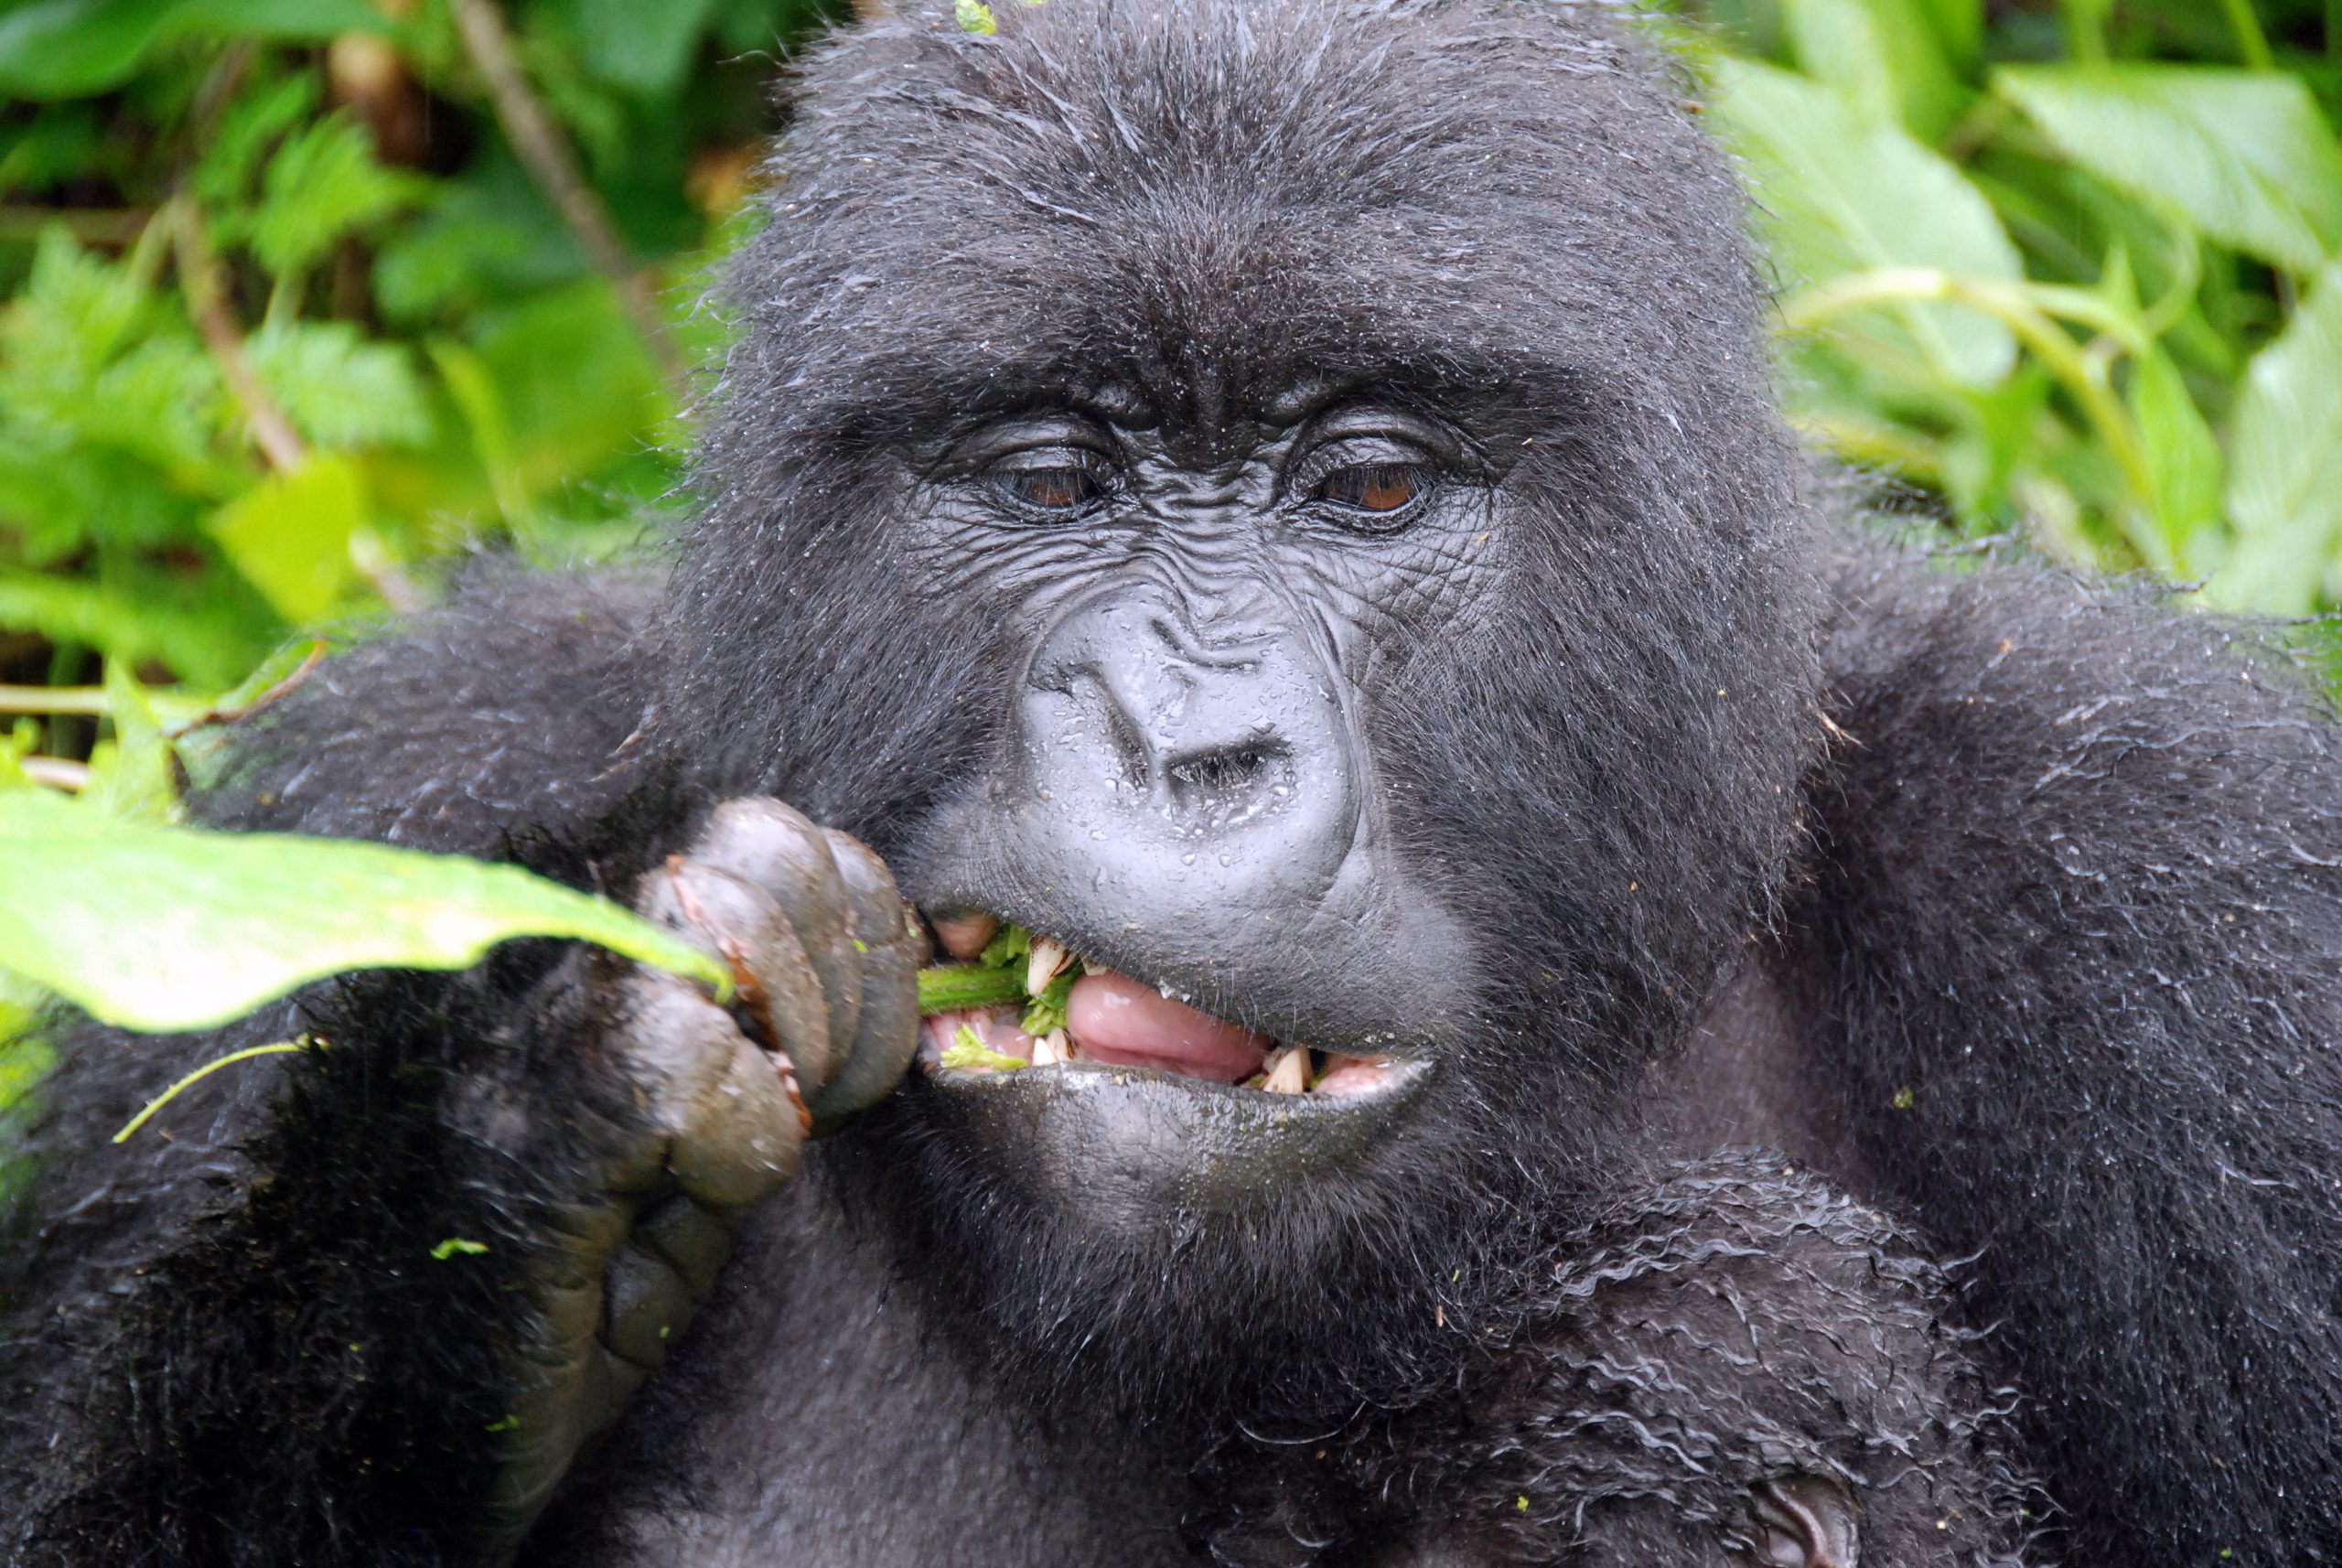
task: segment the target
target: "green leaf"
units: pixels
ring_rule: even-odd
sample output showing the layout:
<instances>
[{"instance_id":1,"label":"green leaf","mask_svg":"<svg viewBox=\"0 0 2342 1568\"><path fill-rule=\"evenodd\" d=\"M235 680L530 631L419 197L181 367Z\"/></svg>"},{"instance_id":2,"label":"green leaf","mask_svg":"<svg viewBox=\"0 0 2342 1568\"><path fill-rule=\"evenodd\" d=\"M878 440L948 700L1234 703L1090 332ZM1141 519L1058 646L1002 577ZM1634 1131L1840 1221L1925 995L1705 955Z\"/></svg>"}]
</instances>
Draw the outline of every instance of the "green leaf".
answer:
<instances>
[{"instance_id":1,"label":"green leaf","mask_svg":"<svg viewBox=\"0 0 2342 1568\"><path fill-rule=\"evenodd\" d=\"M0 792L0 966L48 988L103 1022L135 1030L180 1031L217 1026L317 978L367 968L456 969L471 965L497 942L525 936L580 939L728 991L728 975L716 961L614 904L554 884L518 868L358 842L165 828L122 822L38 790Z\"/></svg>"},{"instance_id":2,"label":"green leaf","mask_svg":"<svg viewBox=\"0 0 2342 1568\"><path fill-rule=\"evenodd\" d=\"M2200 533L2218 531L2222 521L2221 495L2223 459L2215 435L2187 390L2179 369L2163 347L2155 346L2135 360L2127 402L2140 430L2154 487L2156 519L2173 559L2191 560L2191 544Z\"/></svg>"},{"instance_id":3,"label":"green leaf","mask_svg":"<svg viewBox=\"0 0 2342 1568\"><path fill-rule=\"evenodd\" d=\"M404 345L367 341L354 326L342 321L265 328L246 341L251 365L302 435L320 448L341 449L419 443L430 431L422 384Z\"/></svg>"},{"instance_id":4,"label":"green leaf","mask_svg":"<svg viewBox=\"0 0 2342 1568\"><path fill-rule=\"evenodd\" d=\"M34 0L0 16L0 93L34 98L66 98L92 94L124 81L151 51L169 42L190 36L323 38L349 30L385 30L385 18L363 0Z\"/></svg>"},{"instance_id":5,"label":"green leaf","mask_svg":"<svg viewBox=\"0 0 2342 1568\"><path fill-rule=\"evenodd\" d=\"M648 97L672 92L691 61L693 48L704 33L715 0L664 0L659 4L642 4L640 0L576 0L576 24L581 33L586 66L595 75L620 88Z\"/></svg>"},{"instance_id":6,"label":"green leaf","mask_svg":"<svg viewBox=\"0 0 2342 1568\"><path fill-rule=\"evenodd\" d=\"M1069 993L1080 972L1077 966L1062 972L1053 978L1041 993L1032 997L1021 1018L1019 1026L1025 1033L1038 1038L1066 1026Z\"/></svg>"},{"instance_id":7,"label":"green leaf","mask_svg":"<svg viewBox=\"0 0 2342 1568\"><path fill-rule=\"evenodd\" d=\"M292 472L265 479L224 507L209 523L209 532L228 559L288 623L298 627L320 621L336 607L352 575L350 537L366 518L366 501L362 479L348 458L318 454Z\"/></svg>"},{"instance_id":8,"label":"green leaf","mask_svg":"<svg viewBox=\"0 0 2342 1568\"><path fill-rule=\"evenodd\" d=\"M242 93L222 113L191 174L191 187L199 202L217 210L229 211L248 200L253 179L273 146L316 107L321 86L316 74L302 71Z\"/></svg>"},{"instance_id":9,"label":"green leaf","mask_svg":"<svg viewBox=\"0 0 2342 1568\"><path fill-rule=\"evenodd\" d=\"M1015 1071L1031 1066L1026 1059L991 1050L969 1026L962 1025L956 1033L953 1043L940 1054L940 1064L942 1068L959 1070L980 1069L1000 1071Z\"/></svg>"},{"instance_id":10,"label":"green leaf","mask_svg":"<svg viewBox=\"0 0 2342 1568\"><path fill-rule=\"evenodd\" d=\"M347 115L338 114L312 124L289 136L266 166L262 203L249 228L253 254L273 273L284 274L307 265L343 234L367 227L418 199L427 187L415 177L376 163L367 130Z\"/></svg>"},{"instance_id":11,"label":"green leaf","mask_svg":"<svg viewBox=\"0 0 2342 1568\"><path fill-rule=\"evenodd\" d=\"M1782 0L1783 18L1801 68L1809 74L1827 82L1873 119L1904 124L1930 142L1954 122L1971 93L1959 80L1927 13L1926 0Z\"/></svg>"},{"instance_id":12,"label":"green leaf","mask_svg":"<svg viewBox=\"0 0 2342 1568\"><path fill-rule=\"evenodd\" d=\"M2301 614L2314 608L2342 535L2342 260L2328 265L2289 327L2252 358L2246 372L2232 426L2228 508L2239 538L2230 562L2210 585L2217 598L2228 606L2278 614Z\"/></svg>"},{"instance_id":13,"label":"green leaf","mask_svg":"<svg viewBox=\"0 0 2342 1568\"><path fill-rule=\"evenodd\" d=\"M2175 208L2208 235L2295 273L2313 273L2342 242L2342 150L2304 83L2292 75L2203 66L2125 64L2108 66L2011 66L1995 72L1995 88L2025 112L2072 161L2141 199Z\"/></svg>"},{"instance_id":14,"label":"green leaf","mask_svg":"<svg viewBox=\"0 0 2342 1568\"><path fill-rule=\"evenodd\" d=\"M121 573L127 586L93 583L52 575L10 570L0 564L0 626L37 631L53 642L82 644L136 665L157 660L197 685L218 688L232 683L282 636L283 628L249 619L241 596L204 591L208 579L199 576L174 596L145 592L135 573ZM264 618L264 607L250 607Z\"/></svg>"},{"instance_id":15,"label":"green leaf","mask_svg":"<svg viewBox=\"0 0 2342 1568\"><path fill-rule=\"evenodd\" d=\"M1031 947L1031 938L1028 929L1013 923L1005 923L980 952L977 961L983 967L998 969L1010 966L1028 957Z\"/></svg>"},{"instance_id":16,"label":"green leaf","mask_svg":"<svg viewBox=\"0 0 2342 1568\"><path fill-rule=\"evenodd\" d=\"M179 813L174 749L149 694L121 660L109 660L103 671L108 714L114 734L92 752L91 783L81 791L81 805L115 817L160 823L175 821Z\"/></svg>"},{"instance_id":17,"label":"green leaf","mask_svg":"<svg viewBox=\"0 0 2342 1568\"><path fill-rule=\"evenodd\" d=\"M1818 282L1859 270L1918 264L1978 278L2014 280L2021 274L2018 258L1986 199L1950 164L1894 124L1867 121L1831 90L1786 71L1747 61L1725 61L1719 72L1714 117L1746 164L1763 210L1759 220L1779 265L1794 280ZM1919 355L1937 377L1971 388L1988 388L2004 378L2016 360L2015 340L2002 324L1955 305L1907 303L1855 317L1882 346Z\"/></svg>"}]
</instances>

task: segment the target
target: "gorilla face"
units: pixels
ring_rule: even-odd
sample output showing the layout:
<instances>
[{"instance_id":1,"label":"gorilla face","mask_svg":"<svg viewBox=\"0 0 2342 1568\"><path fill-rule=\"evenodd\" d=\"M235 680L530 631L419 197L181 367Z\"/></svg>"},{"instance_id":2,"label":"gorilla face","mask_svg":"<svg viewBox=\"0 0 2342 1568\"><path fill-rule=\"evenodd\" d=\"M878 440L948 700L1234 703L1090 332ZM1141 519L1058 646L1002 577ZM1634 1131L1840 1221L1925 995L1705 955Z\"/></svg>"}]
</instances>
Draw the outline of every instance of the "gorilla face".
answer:
<instances>
[{"instance_id":1,"label":"gorilla face","mask_svg":"<svg viewBox=\"0 0 2342 1568\"><path fill-rule=\"evenodd\" d=\"M1025 1169L1102 1219L1151 1230L1170 1204L1240 1208L1261 1191L1264 1168L1331 1170L1411 1103L1436 1062L1440 1027L1470 1005L1469 946L1454 916L1400 855L1371 714L1404 676L1396 648L1444 628L1486 584L1495 543L1488 466L1466 433L1438 416L1334 392L1297 392L1206 443L1178 444L1141 393L1121 391L1072 407L986 422L957 443L913 498L920 569L1026 629L993 750L927 824L906 864L929 908L996 912L1052 937L1109 972L1078 983L1070 1030L1078 1060L1009 1077L950 1075L995 1139L1028 1143ZM1241 1086L1292 1045L1348 1059L1327 1083L1348 1094L1287 1098ZM1219 1030L1118 979L1125 976L1249 1031ZM1088 1155L1101 1145L1119 1151L1105 1169Z\"/></svg>"},{"instance_id":2,"label":"gorilla face","mask_svg":"<svg viewBox=\"0 0 2342 1568\"><path fill-rule=\"evenodd\" d=\"M1813 594L1797 542L1798 485L1772 419L1730 185L1644 62L1560 8L1201 0L1170 18L1133 7L1058 0L998 9L994 38L914 12L858 30L810 65L768 226L732 280L744 319L703 455L707 506L677 568L657 738L719 793L768 789L872 843L929 915L989 912L1056 938L1104 969L1073 1022L1090 1059L1004 1074L926 1074L851 1136L840 1159L976 1339L1051 1387L1186 1392L1337 1362L1354 1372L1489 1257L1526 1244L1581 1172L1617 1146L1619 1088L1670 1043L1770 913L1811 736ZM1272 1095L1242 1085L1285 1044L1359 1061L1346 1094Z\"/></svg>"}]
</instances>

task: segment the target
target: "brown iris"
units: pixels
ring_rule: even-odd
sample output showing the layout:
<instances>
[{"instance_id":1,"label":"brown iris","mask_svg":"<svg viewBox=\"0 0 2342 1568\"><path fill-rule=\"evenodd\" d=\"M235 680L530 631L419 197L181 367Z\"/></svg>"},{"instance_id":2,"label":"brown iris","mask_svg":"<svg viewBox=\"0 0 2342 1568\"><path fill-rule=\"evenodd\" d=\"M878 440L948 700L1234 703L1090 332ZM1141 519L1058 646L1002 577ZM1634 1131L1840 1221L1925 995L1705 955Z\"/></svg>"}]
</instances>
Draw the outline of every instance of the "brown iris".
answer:
<instances>
[{"instance_id":1,"label":"brown iris","mask_svg":"<svg viewBox=\"0 0 2342 1568\"><path fill-rule=\"evenodd\" d=\"M1087 473L1077 467L1051 467L1020 470L1008 476L1007 486L1017 499L1033 508L1049 510L1066 510L1084 505L1098 495L1097 482Z\"/></svg>"},{"instance_id":2,"label":"brown iris","mask_svg":"<svg viewBox=\"0 0 2342 1568\"><path fill-rule=\"evenodd\" d=\"M1321 494L1327 500L1362 510L1384 514L1404 508L1416 499L1423 487L1420 470L1406 465L1364 465L1341 468L1327 476L1321 488Z\"/></svg>"}]
</instances>

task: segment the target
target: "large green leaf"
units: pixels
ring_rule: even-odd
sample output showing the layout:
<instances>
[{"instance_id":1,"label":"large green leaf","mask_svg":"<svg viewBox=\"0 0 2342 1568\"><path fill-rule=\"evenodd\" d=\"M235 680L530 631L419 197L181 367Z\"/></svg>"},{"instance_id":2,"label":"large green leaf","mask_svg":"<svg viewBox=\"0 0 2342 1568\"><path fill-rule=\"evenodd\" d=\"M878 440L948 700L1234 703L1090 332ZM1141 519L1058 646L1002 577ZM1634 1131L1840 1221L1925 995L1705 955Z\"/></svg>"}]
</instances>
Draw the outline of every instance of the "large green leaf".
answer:
<instances>
[{"instance_id":1,"label":"large green leaf","mask_svg":"<svg viewBox=\"0 0 2342 1568\"><path fill-rule=\"evenodd\" d=\"M165 828L125 822L33 789L0 791L0 965L48 988L102 1021L134 1029L172 1032L220 1026L319 977L366 968L455 969L475 963L495 943L522 936L576 938L722 987L727 981L716 961L621 908L511 867L358 842Z\"/></svg>"},{"instance_id":2,"label":"large green leaf","mask_svg":"<svg viewBox=\"0 0 2342 1568\"><path fill-rule=\"evenodd\" d=\"M2327 266L2288 328L2259 352L2249 365L2233 421L2228 506L2239 537L2234 556L2212 585L2218 598L2231 606L2283 614L2300 614L2313 608L2342 534L2342 259Z\"/></svg>"},{"instance_id":3,"label":"large green leaf","mask_svg":"<svg viewBox=\"0 0 2342 1568\"><path fill-rule=\"evenodd\" d=\"M1922 0L1782 0L1782 16L1800 65L1807 73L1828 83L1874 118L1902 123L1930 140L1949 127L1971 94L1960 81Z\"/></svg>"},{"instance_id":4,"label":"large green leaf","mask_svg":"<svg viewBox=\"0 0 2342 1568\"><path fill-rule=\"evenodd\" d=\"M1953 166L1896 125L1865 118L1832 90L1788 72L1746 61L1726 61L1719 71L1714 108L1729 141L1748 165L1775 258L1792 281L1820 282L1852 272L1896 266L1926 266L1971 277L2013 281L2020 276L2020 261L1987 201ZM2015 361L2015 343L2007 329L1991 317L1952 305L1912 303L1861 317L1882 341L1918 352L1940 377L1971 387L1989 387L2003 380Z\"/></svg>"},{"instance_id":5,"label":"large green leaf","mask_svg":"<svg viewBox=\"0 0 2342 1568\"><path fill-rule=\"evenodd\" d=\"M352 30L383 30L384 16L363 0L34 0L0 15L0 92L33 98L66 98L98 92L126 79L154 48L190 36L320 38Z\"/></svg>"},{"instance_id":6,"label":"large green leaf","mask_svg":"<svg viewBox=\"0 0 2342 1568\"><path fill-rule=\"evenodd\" d=\"M2107 66L2011 66L1994 74L1996 89L2024 110L2075 163L2138 198L2175 207L2208 235L2296 273L2312 273L2342 244L2342 151L2304 83L2293 75L2204 66L2125 64Z\"/></svg>"}]
</instances>

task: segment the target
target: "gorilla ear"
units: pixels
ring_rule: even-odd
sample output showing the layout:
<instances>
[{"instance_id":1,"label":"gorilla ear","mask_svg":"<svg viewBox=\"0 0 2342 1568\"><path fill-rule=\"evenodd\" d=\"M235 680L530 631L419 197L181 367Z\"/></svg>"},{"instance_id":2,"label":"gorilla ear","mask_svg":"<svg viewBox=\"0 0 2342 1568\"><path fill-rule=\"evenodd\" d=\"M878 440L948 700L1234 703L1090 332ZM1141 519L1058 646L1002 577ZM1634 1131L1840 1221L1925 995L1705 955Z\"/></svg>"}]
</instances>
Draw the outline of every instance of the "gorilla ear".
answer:
<instances>
[{"instance_id":1,"label":"gorilla ear","mask_svg":"<svg viewBox=\"0 0 2342 1568\"><path fill-rule=\"evenodd\" d=\"M1853 1497L1841 1482L1818 1477L1800 1476L1759 1483L1751 1493L1757 1522L1756 1557L1767 1568L1857 1568L1861 1555Z\"/></svg>"}]
</instances>

